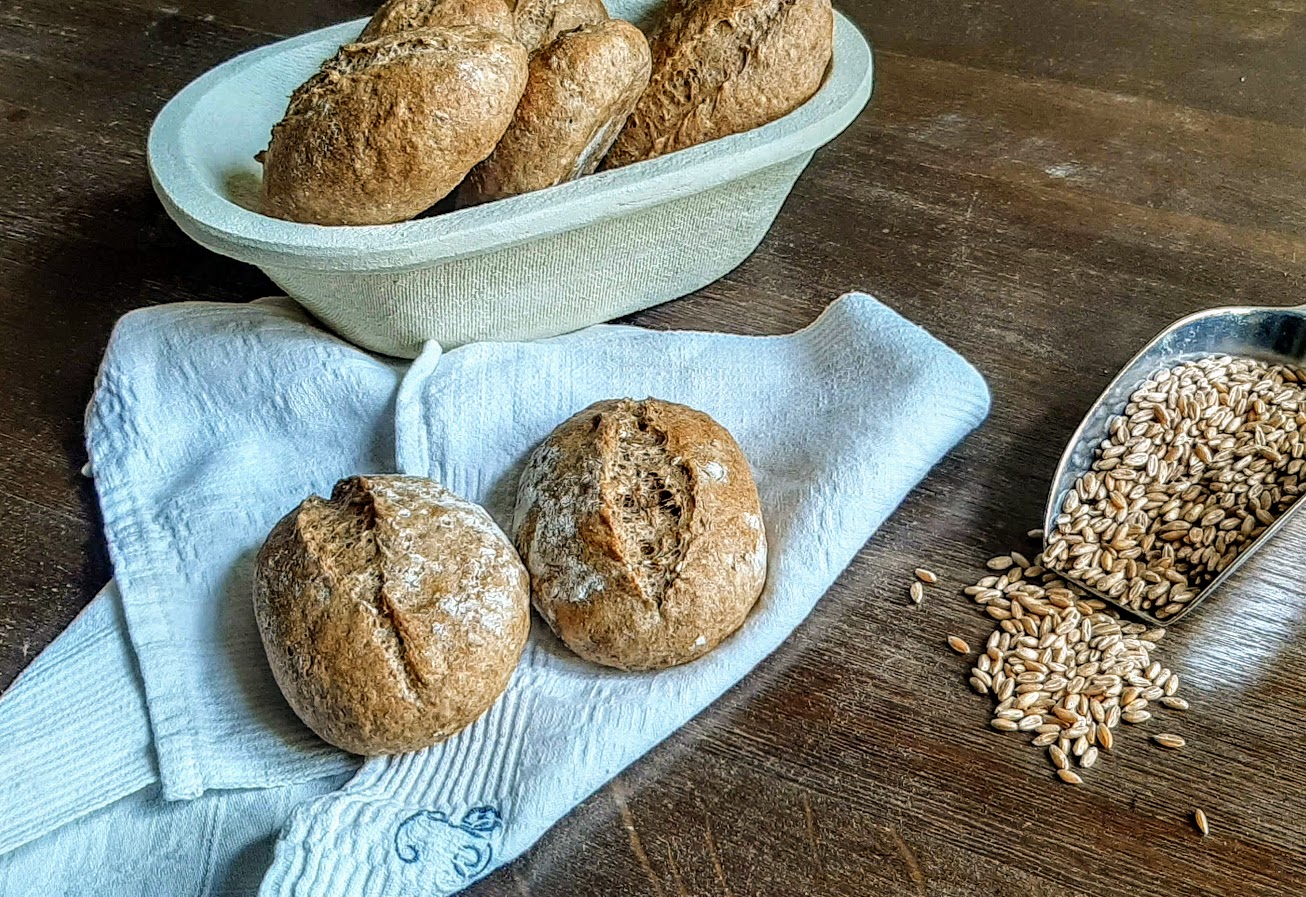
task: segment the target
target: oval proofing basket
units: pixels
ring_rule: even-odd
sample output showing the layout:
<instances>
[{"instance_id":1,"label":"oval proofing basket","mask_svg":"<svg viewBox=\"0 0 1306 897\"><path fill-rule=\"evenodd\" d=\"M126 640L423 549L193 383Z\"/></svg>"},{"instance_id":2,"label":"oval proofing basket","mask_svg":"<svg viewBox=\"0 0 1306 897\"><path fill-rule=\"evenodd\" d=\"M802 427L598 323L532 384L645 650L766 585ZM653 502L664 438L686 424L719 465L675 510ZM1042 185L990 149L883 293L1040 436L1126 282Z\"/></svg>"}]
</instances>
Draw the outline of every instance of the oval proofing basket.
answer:
<instances>
[{"instance_id":1,"label":"oval proofing basket","mask_svg":"<svg viewBox=\"0 0 1306 897\"><path fill-rule=\"evenodd\" d=\"M356 37L365 20L341 24L246 53L201 76L165 105L150 131L148 157L153 184L167 212L190 237L212 251L255 265L329 327L366 349L413 358L428 339L450 347L473 341L540 338L570 331L685 295L719 278L742 262L759 244L812 153L851 123L869 100L872 81L871 49L853 24L836 13L834 62L820 91L791 115L754 130L537 192L402 224L360 227L327 227L282 221L257 213L261 171L253 156L267 145L271 127L283 115L290 93L342 44ZM609 4L614 14L639 23L650 11L646 0Z\"/></svg>"}]
</instances>

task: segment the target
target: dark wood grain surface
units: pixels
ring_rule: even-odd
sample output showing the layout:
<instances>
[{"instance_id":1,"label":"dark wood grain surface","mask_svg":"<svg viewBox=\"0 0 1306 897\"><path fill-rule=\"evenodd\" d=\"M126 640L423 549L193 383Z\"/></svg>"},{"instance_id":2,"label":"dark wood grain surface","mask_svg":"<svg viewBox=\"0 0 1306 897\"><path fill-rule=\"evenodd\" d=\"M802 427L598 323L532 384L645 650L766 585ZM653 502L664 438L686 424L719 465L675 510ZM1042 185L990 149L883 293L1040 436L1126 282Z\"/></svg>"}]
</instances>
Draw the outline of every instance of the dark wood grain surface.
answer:
<instances>
[{"instance_id":1,"label":"dark wood grain surface","mask_svg":"<svg viewBox=\"0 0 1306 897\"><path fill-rule=\"evenodd\" d=\"M843 4L877 47L877 91L866 114L812 162L758 253L715 286L633 318L645 325L778 333L807 323L840 291L866 289L949 342L984 371L995 395L992 418L938 468L876 536L790 641L713 707L563 819L529 854L472 890L474 894L610 895L1286 895L1306 892L1306 516L1164 644L1163 660L1183 675L1193 710L1172 726L1189 740L1184 752L1161 752L1131 730L1081 787L1059 785L1036 750L987 728L988 703L965 690L964 665L943 643L951 632L978 643L990 626L959 593L993 552L1025 547L1061 449L1087 405L1144 340L1174 318L1209 305L1306 303L1306 7L1298 0L1068 0L876 0ZM257 271L200 250L172 226L151 192L142 155L149 122L168 97L201 72L246 48L368 12L366 0L172 0L6 0L0 6L0 601L0 684L9 683L110 577L91 488L82 477L81 415L112 321L132 307L184 299L246 300L275 291ZM925 562L943 577L919 608L904 599L910 570ZM1211 837L1200 839L1189 819L1198 806L1211 817Z\"/></svg>"}]
</instances>

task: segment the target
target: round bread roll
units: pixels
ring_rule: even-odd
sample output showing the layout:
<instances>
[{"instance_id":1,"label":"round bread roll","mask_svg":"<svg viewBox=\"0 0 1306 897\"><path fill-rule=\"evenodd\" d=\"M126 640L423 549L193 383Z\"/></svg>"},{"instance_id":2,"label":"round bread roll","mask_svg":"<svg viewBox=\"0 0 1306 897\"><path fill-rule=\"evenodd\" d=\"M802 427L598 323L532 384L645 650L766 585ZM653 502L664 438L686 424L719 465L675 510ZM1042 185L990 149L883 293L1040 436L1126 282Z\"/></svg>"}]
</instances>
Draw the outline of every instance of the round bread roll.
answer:
<instances>
[{"instance_id":1,"label":"round bread roll","mask_svg":"<svg viewBox=\"0 0 1306 897\"><path fill-rule=\"evenodd\" d=\"M482 508L461 499L431 480L413 477L368 475L339 481L329 501L313 495L277 523L257 556L253 594L254 610L269 663L279 687L298 716L325 741L351 753L370 755L415 751L450 737L483 714L504 690L522 652L529 629L529 577L508 540Z\"/></svg>"},{"instance_id":2,"label":"round bread roll","mask_svg":"<svg viewBox=\"0 0 1306 897\"><path fill-rule=\"evenodd\" d=\"M653 60L651 81L603 165L609 169L654 157L766 124L798 108L819 89L833 52L833 15L830 0L672 0L673 6L651 40Z\"/></svg>"},{"instance_id":3,"label":"round bread roll","mask_svg":"<svg viewBox=\"0 0 1306 897\"><path fill-rule=\"evenodd\" d=\"M512 14L505 0L388 0L377 11L364 28L357 40L368 41L387 35L420 28L471 25L479 26L499 34L515 37L515 29Z\"/></svg>"},{"instance_id":4,"label":"round bread roll","mask_svg":"<svg viewBox=\"0 0 1306 897\"><path fill-rule=\"evenodd\" d=\"M598 402L564 422L533 452L520 479L514 518L515 541L531 576L532 603L554 631L574 652L593 662L629 670L660 668L691 661L711 650L741 625L760 594L766 578L767 547L757 491L747 460L729 432L705 414L685 406L650 398L642 401L626 399Z\"/></svg>"},{"instance_id":5,"label":"round bread roll","mask_svg":"<svg viewBox=\"0 0 1306 897\"><path fill-rule=\"evenodd\" d=\"M528 55L516 41L474 25L413 30L345 46L292 95L286 115L273 129L269 148L260 156L263 163L263 213L292 221L329 225L362 225L391 223L411 219L449 193L476 163L488 156L508 125L525 86Z\"/></svg>"},{"instance_id":6,"label":"round bread roll","mask_svg":"<svg viewBox=\"0 0 1306 897\"><path fill-rule=\"evenodd\" d=\"M525 91L507 130L493 152L473 170L458 192L460 204L470 205L553 186L593 172L613 142L650 78L650 54L647 40L637 28L627 22L614 19L565 32L532 56Z\"/></svg>"},{"instance_id":7,"label":"round bread roll","mask_svg":"<svg viewBox=\"0 0 1306 897\"><path fill-rule=\"evenodd\" d=\"M516 36L520 43L532 52L552 42L558 35L585 25L609 20L609 14L602 0L516 0L512 10Z\"/></svg>"}]
</instances>

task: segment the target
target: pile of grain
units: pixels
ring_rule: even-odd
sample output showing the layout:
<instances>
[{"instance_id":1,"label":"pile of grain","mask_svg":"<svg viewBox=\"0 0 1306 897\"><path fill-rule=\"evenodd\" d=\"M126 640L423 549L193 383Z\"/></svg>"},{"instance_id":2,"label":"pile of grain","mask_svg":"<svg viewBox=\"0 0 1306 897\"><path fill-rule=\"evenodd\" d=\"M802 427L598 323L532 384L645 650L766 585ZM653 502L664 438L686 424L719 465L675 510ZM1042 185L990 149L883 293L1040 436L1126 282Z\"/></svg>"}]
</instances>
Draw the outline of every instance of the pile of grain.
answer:
<instances>
[{"instance_id":1,"label":"pile of grain","mask_svg":"<svg viewBox=\"0 0 1306 897\"><path fill-rule=\"evenodd\" d=\"M1064 782L1080 784L1079 770L1092 768L1101 752L1115 748L1113 731L1120 723L1139 724L1151 720L1154 709L1187 710L1188 704L1177 694L1181 679L1153 656L1166 630L1125 621L1098 599L1084 597L1074 586L1043 566L1041 554L1031 562L1017 551L989 560L990 574L965 590L997 623L971 670L970 686L980 694L992 695L996 702L991 725L1002 732L1028 732L1034 746L1047 748L1049 759ZM1152 736L1159 746L1182 748L1183 739L1168 732ZM969 654L969 645L954 636L948 642L958 653Z\"/></svg>"}]
</instances>

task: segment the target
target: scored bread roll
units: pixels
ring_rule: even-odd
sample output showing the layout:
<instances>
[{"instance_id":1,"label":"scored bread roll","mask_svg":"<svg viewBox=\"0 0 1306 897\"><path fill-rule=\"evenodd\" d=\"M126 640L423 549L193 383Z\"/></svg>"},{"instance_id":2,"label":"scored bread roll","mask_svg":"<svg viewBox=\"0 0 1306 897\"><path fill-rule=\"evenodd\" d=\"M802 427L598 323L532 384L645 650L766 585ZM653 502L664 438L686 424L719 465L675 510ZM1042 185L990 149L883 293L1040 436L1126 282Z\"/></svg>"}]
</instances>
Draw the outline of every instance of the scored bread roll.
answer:
<instances>
[{"instance_id":1,"label":"scored bread roll","mask_svg":"<svg viewBox=\"0 0 1306 897\"><path fill-rule=\"evenodd\" d=\"M490 153L508 125L525 86L528 55L517 41L473 25L407 31L345 46L292 94L285 117L273 129L269 147L259 157L263 164L263 210L266 215L299 222L332 225L383 224L409 220L452 191L472 167Z\"/></svg>"},{"instance_id":2,"label":"scored bread roll","mask_svg":"<svg viewBox=\"0 0 1306 897\"><path fill-rule=\"evenodd\" d=\"M553 41L558 35L585 25L609 20L609 14L602 0L516 0L512 10L516 37L528 51L533 52Z\"/></svg>"},{"instance_id":3,"label":"scored bread roll","mask_svg":"<svg viewBox=\"0 0 1306 897\"><path fill-rule=\"evenodd\" d=\"M747 461L731 434L702 411L652 398L641 401L626 399L597 402L563 423L531 454L519 483L513 526L516 544L531 577L532 603L555 633L578 655L598 663L629 670L661 668L694 660L712 649L740 626L759 596L766 578L767 546L757 490Z\"/></svg>"},{"instance_id":4,"label":"scored bread roll","mask_svg":"<svg viewBox=\"0 0 1306 897\"><path fill-rule=\"evenodd\" d=\"M340 480L329 500L310 496L276 525L257 556L253 596L255 615L274 678L296 714L325 741L346 751L367 755L415 751L449 737L483 714L504 690L522 652L529 628L528 577L512 546L483 509L461 499L434 482L417 477L371 476Z\"/></svg>"},{"instance_id":5,"label":"scored bread roll","mask_svg":"<svg viewBox=\"0 0 1306 897\"><path fill-rule=\"evenodd\" d=\"M506 36L515 37L513 17L506 0L389 0L376 11L361 33L357 41L364 42L386 35L419 28L476 25Z\"/></svg>"},{"instance_id":6,"label":"scored bread roll","mask_svg":"<svg viewBox=\"0 0 1306 897\"><path fill-rule=\"evenodd\" d=\"M796 109L818 90L833 53L833 12L829 0L675 0L651 40L653 60L651 81L603 164L607 170L764 125Z\"/></svg>"},{"instance_id":7,"label":"scored bread roll","mask_svg":"<svg viewBox=\"0 0 1306 897\"><path fill-rule=\"evenodd\" d=\"M563 33L531 57L526 88L509 127L491 155L474 168L457 194L460 205L471 205L549 187L591 173L606 154L649 79L650 53L644 34L628 22L614 19Z\"/></svg>"}]
</instances>

